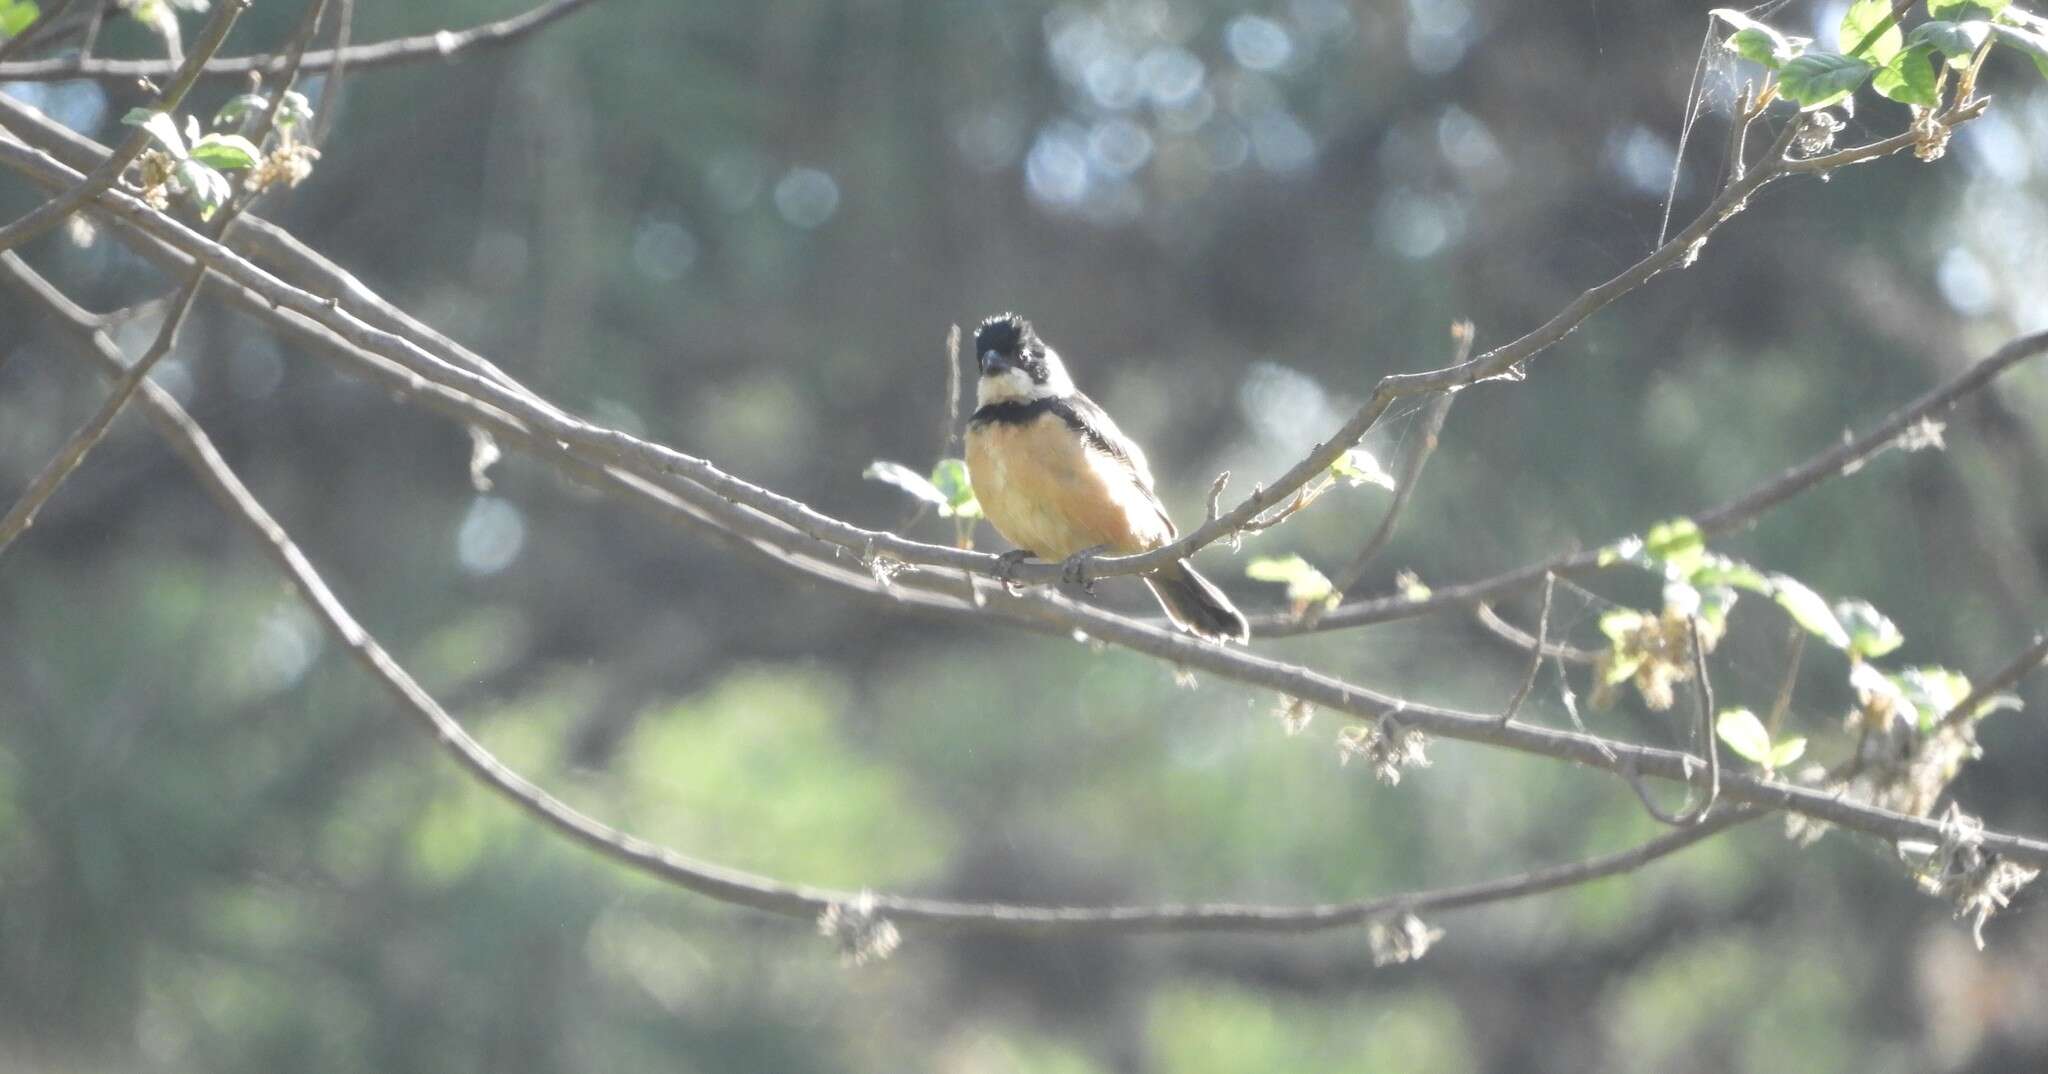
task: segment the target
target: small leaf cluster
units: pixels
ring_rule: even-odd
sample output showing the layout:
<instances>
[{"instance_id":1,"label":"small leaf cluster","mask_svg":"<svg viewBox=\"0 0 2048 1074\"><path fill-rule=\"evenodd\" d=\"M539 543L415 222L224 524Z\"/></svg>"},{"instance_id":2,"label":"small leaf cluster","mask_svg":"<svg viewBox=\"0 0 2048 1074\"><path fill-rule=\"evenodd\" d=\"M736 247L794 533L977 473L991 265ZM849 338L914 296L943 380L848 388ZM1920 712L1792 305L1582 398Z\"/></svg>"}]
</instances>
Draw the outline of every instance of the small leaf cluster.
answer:
<instances>
[{"instance_id":1,"label":"small leaf cluster","mask_svg":"<svg viewBox=\"0 0 2048 1074\"><path fill-rule=\"evenodd\" d=\"M1724 47L1766 68L1773 78L1764 91L1790 99L1808 112L1844 103L1867 82L1882 97L1927 109L1938 108L1948 71L1974 71L1993 45L2004 45L2029 57L2044 77L2048 77L2048 21L2005 0L1927 0L1927 20L1905 33L1885 0L1854 0L1838 25L1835 50L1814 48L1810 39L1786 34L1736 9L1716 9L1712 15L1735 30L1723 43Z\"/></svg>"},{"instance_id":2,"label":"small leaf cluster","mask_svg":"<svg viewBox=\"0 0 2048 1074\"><path fill-rule=\"evenodd\" d=\"M957 458L941 458L927 477L902 464L886 460L875 460L862 472L864 478L890 485L906 493L921 504L934 510L939 517L954 520L956 528L956 544L962 548L971 548L973 523L984 515L974 492L965 460Z\"/></svg>"},{"instance_id":3,"label":"small leaf cluster","mask_svg":"<svg viewBox=\"0 0 2048 1074\"><path fill-rule=\"evenodd\" d=\"M1743 591L1770 598L1801 630L1843 653L1856 706L1845 723L1860 735L1850 778L1834 781L1839 791L1895 809L1925 815L1963 763L1977 754L1971 724L1989 713L2020 705L2012 694L1988 698L1968 712L1955 712L1972 690L1967 676L1939 667L1880 668L1875 662L1900 648L1905 640L1897 625L1869 602L1853 599L1830 602L1804 583L1709 550L1696 523L1679 517L1601 550L1597 560L1602 566L1627 563L1662 575L1664 607L1656 613L1624 608L1606 612L1600 624L1610 643L1596 661L1594 704L1607 705L1620 685L1632 682L1649 709L1671 708L1674 685L1692 679L1694 625L1702 648L1710 653L1726 631L1727 615ZM1749 709L1736 707L1717 713L1716 734L1734 753L1768 771L1783 769L1806 754L1807 738L1797 735L1780 739Z\"/></svg>"},{"instance_id":4,"label":"small leaf cluster","mask_svg":"<svg viewBox=\"0 0 2048 1074\"><path fill-rule=\"evenodd\" d=\"M1301 615L1313 606L1322 605L1326 610L1335 607L1343 598L1328 577L1297 553L1283 556L1258 556L1249 561L1245 570L1246 576L1257 581L1285 584L1285 594L1294 614Z\"/></svg>"},{"instance_id":5,"label":"small leaf cluster","mask_svg":"<svg viewBox=\"0 0 2048 1074\"><path fill-rule=\"evenodd\" d=\"M123 118L123 123L143 128L152 144L137 160L137 185L144 200L160 210L168 207L173 196L191 199L203 221L210 218L233 197L236 187L228 175L241 172L243 189L258 191L278 180L294 186L308 174L316 151L300 142L297 135L311 119L312 109L305 95L288 90L279 103L270 136L274 146L267 154L249 138L271 107L270 99L254 92L235 96L215 114L211 130L203 130L197 118L187 114L182 126L170 113L146 108L131 109Z\"/></svg>"}]
</instances>

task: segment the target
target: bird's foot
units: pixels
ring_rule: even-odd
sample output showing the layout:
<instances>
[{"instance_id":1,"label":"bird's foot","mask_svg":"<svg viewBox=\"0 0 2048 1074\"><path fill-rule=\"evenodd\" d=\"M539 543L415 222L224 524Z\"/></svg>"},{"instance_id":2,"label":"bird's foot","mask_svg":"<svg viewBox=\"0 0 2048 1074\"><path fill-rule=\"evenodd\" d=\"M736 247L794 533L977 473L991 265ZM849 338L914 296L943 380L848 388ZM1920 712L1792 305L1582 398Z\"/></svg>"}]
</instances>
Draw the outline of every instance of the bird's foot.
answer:
<instances>
[{"instance_id":1,"label":"bird's foot","mask_svg":"<svg viewBox=\"0 0 2048 1074\"><path fill-rule=\"evenodd\" d=\"M1062 561L1062 578L1066 583L1081 586L1083 591L1092 595L1094 591L1094 580L1083 577L1084 560L1109 550L1111 545L1099 544L1074 553Z\"/></svg>"},{"instance_id":2,"label":"bird's foot","mask_svg":"<svg viewBox=\"0 0 2048 1074\"><path fill-rule=\"evenodd\" d=\"M1029 550L1019 549L1000 554L994 576L1011 596L1020 595L1024 587L1014 579L1013 574L1017 566L1034 557L1034 553Z\"/></svg>"}]
</instances>

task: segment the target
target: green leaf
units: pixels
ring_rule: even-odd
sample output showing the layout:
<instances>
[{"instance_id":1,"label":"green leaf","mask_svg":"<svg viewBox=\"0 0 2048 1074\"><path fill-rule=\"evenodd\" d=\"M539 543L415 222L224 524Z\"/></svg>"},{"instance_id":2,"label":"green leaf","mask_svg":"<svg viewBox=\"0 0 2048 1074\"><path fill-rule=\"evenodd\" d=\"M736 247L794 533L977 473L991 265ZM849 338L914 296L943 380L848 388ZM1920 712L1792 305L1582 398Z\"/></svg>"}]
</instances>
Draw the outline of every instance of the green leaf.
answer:
<instances>
[{"instance_id":1,"label":"green leaf","mask_svg":"<svg viewBox=\"0 0 2048 1074\"><path fill-rule=\"evenodd\" d=\"M896 487L921 501L943 509L951 504L948 496L922 475L901 464L884 460L875 460L861 473L865 479L879 481Z\"/></svg>"},{"instance_id":2,"label":"green leaf","mask_svg":"<svg viewBox=\"0 0 2048 1074\"><path fill-rule=\"evenodd\" d=\"M1937 722L1966 698L1971 690L1970 679L1959 673L1942 667L1910 667L1886 676L1911 707L1910 720L1923 732L1932 730Z\"/></svg>"},{"instance_id":3,"label":"green leaf","mask_svg":"<svg viewBox=\"0 0 2048 1074\"><path fill-rule=\"evenodd\" d=\"M1773 593L1768 577L1754 567L1726 556L1709 554L1687 579L1697 587L1727 586L1764 595Z\"/></svg>"},{"instance_id":4,"label":"green leaf","mask_svg":"<svg viewBox=\"0 0 2048 1074\"><path fill-rule=\"evenodd\" d=\"M1797 761L1806 751L1808 740L1805 736L1792 736L1776 743L1772 748L1767 767L1772 770L1782 769Z\"/></svg>"},{"instance_id":5,"label":"green leaf","mask_svg":"<svg viewBox=\"0 0 2048 1074\"><path fill-rule=\"evenodd\" d=\"M270 98L254 93L244 93L231 98L217 112L213 121L215 126L222 127L244 124L264 115L270 107ZM305 95L296 91L286 91L274 122L278 129L290 129L312 118L312 108Z\"/></svg>"},{"instance_id":6,"label":"green leaf","mask_svg":"<svg viewBox=\"0 0 2048 1074\"><path fill-rule=\"evenodd\" d=\"M1711 11L1712 15L1736 28L1736 32L1723 42L1723 47L1773 70L1799 54L1801 43L1789 38L1772 27L1734 9L1722 8Z\"/></svg>"},{"instance_id":7,"label":"green leaf","mask_svg":"<svg viewBox=\"0 0 2048 1074\"><path fill-rule=\"evenodd\" d=\"M1645 539L1644 550L1649 557L1666 565L1673 577L1687 578L1705 561L1706 551L1703 534L1692 520L1681 517L1657 524L1651 528Z\"/></svg>"},{"instance_id":8,"label":"green leaf","mask_svg":"<svg viewBox=\"0 0 2048 1074\"><path fill-rule=\"evenodd\" d=\"M1697 613L1706 625L1718 629L1724 625L1728 613L1740 596L1732 586L1712 586L1696 587L1701 597Z\"/></svg>"},{"instance_id":9,"label":"green leaf","mask_svg":"<svg viewBox=\"0 0 2048 1074\"><path fill-rule=\"evenodd\" d=\"M944 458L936 464L931 477L931 484L947 499L940 509L941 516L961 518L982 518L982 511L972 486L969 472L964 460L957 458Z\"/></svg>"},{"instance_id":10,"label":"green leaf","mask_svg":"<svg viewBox=\"0 0 2048 1074\"><path fill-rule=\"evenodd\" d=\"M2001 43L2015 48L2028 55L2044 78L2048 78L2048 34L2037 30L1999 23L1995 23L1990 27Z\"/></svg>"},{"instance_id":11,"label":"green leaf","mask_svg":"<svg viewBox=\"0 0 2048 1074\"><path fill-rule=\"evenodd\" d=\"M1934 50L1930 45L1902 50L1874 76L1873 87L1879 94L1896 102L1932 108L1939 104L1936 73L1932 61Z\"/></svg>"},{"instance_id":12,"label":"green leaf","mask_svg":"<svg viewBox=\"0 0 2048 1074\"><path fill-rule=\"evenodd\" d=\"M1940 20L1921 23L1908 35L1907 46L1909 50L1921 47L1929 47L1945 56L1950 67L1959 69L1967 66L1977 50L1991 36L1992 26L1989 22L1976 20L1961 22Z\"/></svg>"},{"instance_id":13,"label":"green leaf","mask_svg":"<svg viewBox=\"0 0 2048 1074\"><path fill-rule=\"evenodd\" d=\"M144 108L134 108L124 115L122 122L127 125L142 127L163 149L177 159L184 160L187 154L184 140L174 119L167 113Z\"/></svg>"},{"instance_id":14,"label":"green leaf","mask_svg":"<svg viewBox=\"0 0 2048 1074\"><path fill-rule=\"evenodd\" d=\"M1600 630L1612 643L1619 645L1623 643L1627 636L1641 627L1646 618L1643 614L1631 609L1618 609L1603 613L1599 622Z\"/></svg>"},{"instance_id":15,"label":"green leaf","mask_svg":"<svg viewBox=\"0 0 2048 1074\"><path fill-rule=\"evenodd\" d=\"M2010 4L2010 0L1929 0L1927 7L1930 18L1939 20L1988 19L2003 11Z\"/></svg>"},{"instance_id":16,"label":"green leaf","mask_svg":"<svg viewBox=\"0 0 2048 1074\"><path fill-rule=\"evenodd\" d=\"M197 160L187 159L178 165L173 174L177 181L199 206L201 220L207 220L232 197L232 185L218 172Z\"/></svg>"},{"instance_id":17,"label":"green leaf","mask_svg":"<svg viewBox=\"0 0 2048 1074\"><path fill-rule=\"evenodd\" d=\"M1808 111L1830 106L1846 98L1875 72L1876 67L1866 61L1832 52L1809 51L1785 64L1779 71L1781 93Z\"/></svg>"},{"instance_id":18,"label":"green leaf","mask_svg":"<svg viewBox=\"0 0 2048 1074\"><path fill-rule=\"evenodd\" d=\"M1823 598L1799 581L1787 575L1777 574L1771 576L1774 598L1801 627L1837 648L1846 649L1851 645L1849 635L1836 619Z\"/></svg>"},{"instance_id":19,"label":"green leaf","mask_svg":"<svg viewBox=\"0 0 2048 1074\"><path fill-rule=\"evenodd\" d=\"M0 3L0 38L11 38L19 34L36 21L40 11L36 4L27 0L10 3Z\"/></svg>"},{"instance_id":20,"label":"green leaf","mask_svg":"<svg viewBox=\"0 0 2048 1074\"><path fill-rule=\"evenodd\" d=\"M1884 656L1898 648L1903 642L1903 636L1896 625L1867 601L1840 601L1833 610L1836 619L1847 632L1850 640L1848 651L1857 658L1872 658Z\"/></svg>"},{"instance_id":21,"label":"green leaf","mask_svg":"<svg viewBox=\"0 0 2048 1074\"><path fill-rule=\"evenodd\" d=\"M1364 484L1372 484L1394 492L1397 482L1393 475L1386 471L1374 455L1366 449L1355 447L1344 452L1329 468L1332 475L1348 482L1352 488Z\"/></svg>"},{"instance_id":22,"label":"green leaf","mask_svg":"<svg viewBox=\"0 0 2048 1074\"><path fill-rule=\"evenodd\" d=\"M1844 15L1838 30L1838 46L1842 52L1881 66L1889 63L1901 49L1904 35L1891 14L1892 4L1889 0L1855 0Z\"/></svg>"},{"instance_id":23,"label":"green leaf","mask_svg":"<svg viewBox=\"0 0 2048 1074\"><path fill-rule=\"evenodd\" d=\"M1298 554L1292 554L1285 556L1266 556L1256 557L1248 563L1244 573L1253 580L1286 584L1286 596L1291 602L1310 603L1326 600L1336 595L1334 587L1328 578Z\"/></svg>"},{"instance_id":24,"label":"green leaf","mask_svg":"<svg viewBox=\"0 0 2048 1074\"><path fill-rule=\"evenodd\" d=\"M209 134L201 138L192 146L190 154L193 159L219 170L252 169L260 159L261 155L256 146L242 136L231 134Z\"/></svg>"},{"instance_id":25,"label":"green leaf","mask_svg":"<svg viewBox=\"0 0 2048 1074\"><path fill-rule=\"evenodd\" d=\"M213 121L215 126L227 126L240 124L253 115L260 115L268 106L268 99L261 95L252 93L243 93L230 98L216 113Z\"/></svg>"},{"instance_id":26,"label":"green leaf","mask_svg":"<svg viewBox=\"0 0 2048 1074\"><path fill-rule=\"evenodd\" d=\"M1769 733L1755 714L1749 708L1731 708L1723 711L1717 716L1715 726L1717 736L1734 752L1745 759L1764 767L1772 767L1773 751Z\"/></svg>"}]
</instances>

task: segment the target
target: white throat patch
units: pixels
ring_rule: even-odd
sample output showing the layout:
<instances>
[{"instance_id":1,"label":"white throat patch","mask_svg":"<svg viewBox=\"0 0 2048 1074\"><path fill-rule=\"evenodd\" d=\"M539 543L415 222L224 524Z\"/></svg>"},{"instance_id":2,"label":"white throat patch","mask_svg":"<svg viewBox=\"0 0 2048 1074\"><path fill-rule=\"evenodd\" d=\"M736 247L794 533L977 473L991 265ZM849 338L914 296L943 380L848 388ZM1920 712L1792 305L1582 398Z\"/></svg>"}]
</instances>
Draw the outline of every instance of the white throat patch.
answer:
<instances>
[{"instance_id":1,"label":"white throat patch","mask_svg":"<svg viewBox=\"0 0 2048 1074\"><path fill-rule=\"evenodd\" d=\"M1043 354L1047 375L1044 384L1036 383L1021 369L1007 369L999 373L982 375L977 382L977 406L1016 401L1027 402L1044 398L1061 398L1074 394L1075 388L1056 353L1048 347Z\"/></svg>"}]
</instances>

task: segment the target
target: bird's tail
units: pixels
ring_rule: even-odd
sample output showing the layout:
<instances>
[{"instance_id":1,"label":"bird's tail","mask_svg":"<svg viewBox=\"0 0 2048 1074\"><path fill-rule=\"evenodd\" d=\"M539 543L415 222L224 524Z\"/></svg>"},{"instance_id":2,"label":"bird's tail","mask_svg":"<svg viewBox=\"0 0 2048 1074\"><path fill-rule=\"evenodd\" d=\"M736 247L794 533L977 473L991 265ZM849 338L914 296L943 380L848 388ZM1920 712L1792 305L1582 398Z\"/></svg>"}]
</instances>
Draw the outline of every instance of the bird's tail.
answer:
<instances>
[{"instance_id":1,"label":"bird's tail","mask_svg":"<svg viewBox=\"0 0 2048 1074\"><path fill-rule=\"evenodd\" d=\"M1142 577L1169 618L1178 627L1197 636L1214 641L1246 643L1250 634L1247 620L1220 590L1184 561Z\"/></svg>"}]
</instances>

